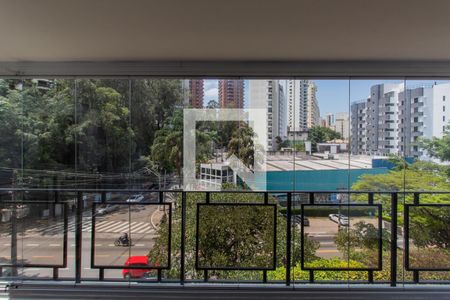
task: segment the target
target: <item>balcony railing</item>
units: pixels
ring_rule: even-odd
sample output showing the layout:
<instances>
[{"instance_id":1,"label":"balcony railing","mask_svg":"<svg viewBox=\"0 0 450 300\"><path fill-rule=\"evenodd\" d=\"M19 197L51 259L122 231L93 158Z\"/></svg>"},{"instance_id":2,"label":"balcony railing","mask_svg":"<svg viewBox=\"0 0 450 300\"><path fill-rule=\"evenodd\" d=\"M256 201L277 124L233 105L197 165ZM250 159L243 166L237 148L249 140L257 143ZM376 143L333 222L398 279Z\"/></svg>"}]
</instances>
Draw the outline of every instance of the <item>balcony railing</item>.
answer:
<instances>
[{"instance_id":1,"label":"balcony railing","mask_svg":"<svg viewBox=\"0 0 450 300\"><path fill-rule=\"evenodd\" d=\"M175 282L182 284L201 282L252 283L289 285L307 283L348 283L387 284L450 283L450 264L449 241L445 242L445 236L450 236L450 229L447 222L450 217L450 192L346 191L258 191L236 190L228 191L134 190L24 189L0 189L2 220L0 236L3 246L0 250L0 271L5 278L13 280L30 280L34 279L86 281L122 280L105 276L105 272L121 270L125 280L150 283ZM116 230L104 231L113 222L120 223L121 230L128 233L129 243L122 245L113 235L122 233ZM52 269L52 276L44 278L25 274L25 269ZM429 260L417 257L418 249L436 255L436 260L430 264ZM149 258L145 263L133 264L132 257ZM83 273L85 269L98 270L97 277ZM430 217L436 226L436 233L424 219ZM38 228L43 216L48 220L43 228ZM356 243L358 233L364 240L360 246ZM60 276L60 270L71 273L71 276ZM138 276L125 276L131 272L142 273ZM44 256L50 258L46 263L39 262ZM435 239L422 236L437 234ZM89 269L82 264L89 259ZM418 228L422 228L423 235L418 235ZM335 234L322 233L329 229ZM120 218L128 220L122 224Z\"/></svg>"}]
</instances>

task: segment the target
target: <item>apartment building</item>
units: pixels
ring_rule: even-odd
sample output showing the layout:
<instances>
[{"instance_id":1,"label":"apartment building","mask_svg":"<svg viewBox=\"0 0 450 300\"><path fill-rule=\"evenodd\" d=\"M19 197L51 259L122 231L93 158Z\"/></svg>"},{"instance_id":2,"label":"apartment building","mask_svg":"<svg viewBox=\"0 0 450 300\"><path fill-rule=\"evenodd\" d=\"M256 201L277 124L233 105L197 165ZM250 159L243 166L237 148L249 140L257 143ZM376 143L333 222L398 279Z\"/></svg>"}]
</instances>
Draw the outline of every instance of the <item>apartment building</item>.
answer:
<instances>
[{"instance_id":1,"label":"apartment building","mask_svg":"<svg viewBox=\"0 0 450 300\"><path fill-rule=\"evenodd\" d=\"M287 80L286 86L286 90L288 106L288 131L303 131L314 126L320 125L320 112L316 96L317 88L314 82L310 80Z\"/></svg>"},{"instance_id":2,"label":"apartment building","mask_svg":"<svg viewBox=\"0 0 450 300\"><path fill-rule=\"evenodd\" d=\"M189 106L193 108L203 108L204 96L204 81L202 80L198 80L194 79L196 80L181 80L181 86L183 93L183 101L185 106Z\"/></svg>"},{"instance_id":3,"label":"apartment building","mask_svg":"<svg viewBox=\"0 0 450 300\"><path fill-rule=\"evenodd\" d=\"M338 112L340 113L336 113L335 118L334 124L330 127L341 135L342 139L347 140L349 139L349 116L347 112Z\"/></svg>"},{"instance_id":4,"label":"apartment building","mask_svg":"<svg viewBox=\"0 0 450 300\"><path fill-rule=\"evenodd\" d=\"M248 100L250 109L255 108L260 108L267 109L267 142L264 146L266 151L276 151L277 149L276 137L279 136L284 140L287 136L286 127L287 122L286 121L286 98L283 87L280 84L278 80L249 80L249 95Z\"/></svg>"},{"instance_id":5,"label":"apartment building","mask_svg":"<svg viewBox=\"0 0 450 300\"><path fill-rule=\"evenodd\" d=\"M219 80L218 90L219 94L219 103L221 108L244 108L244 80Z\"/></svg>"},{"instance_id":6,"label":"apartment building","mask_svg":"<svg viewBox=\"0 0 450 300\"><path fill-rule=\"evenodd\" d=\"M398 154L423 158L427 158L427 154L419 147L420 138L430 138L434 137L441 138L450 118L450 112L446 107L450 94L450 84L436 84L428 86L411 87L404 90L403 84L379 84L371 87L371 96L365 100L353 103L351 107L351 150L353 154L385 155Z\"/></svg>"}]
</instances>

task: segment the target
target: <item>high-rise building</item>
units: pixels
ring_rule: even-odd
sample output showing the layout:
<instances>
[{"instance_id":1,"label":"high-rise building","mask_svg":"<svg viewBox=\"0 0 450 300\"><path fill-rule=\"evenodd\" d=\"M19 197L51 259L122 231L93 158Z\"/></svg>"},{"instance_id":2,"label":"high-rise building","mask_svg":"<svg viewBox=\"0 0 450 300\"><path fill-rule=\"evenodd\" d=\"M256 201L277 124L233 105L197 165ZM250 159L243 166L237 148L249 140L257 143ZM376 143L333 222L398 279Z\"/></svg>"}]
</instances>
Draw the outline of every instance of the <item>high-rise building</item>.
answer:
<instances>
[{"instance_id":1,"label":"high-rise building","mask_svg":"<svg viewBox=\"0 0 450 300\"><path fill-rule=\"evenodd\" d=\"M222 108L244 108L244 80L219 80L219 88L218 86L219 94L219 103Z\"/></svg>"},{"instance_id":2,"label":"high-rise building","mask_svg":"<svg viewBox=\"0 0 450 300\"><path fill-rule=\"evenodd\" d=\"M367 100L363 100L356 102L352 103L351 108L351 154L366 154L367 150L367 145L366 128L367 124L366 120L367 108Z\"/></svg>"},{"instance_id":3,"label":"high-rise building","mask_svg":"<svg viewBox=\"0 0 450 300\"><path fill-rule=\"evenodd\" d=\"M267 109L267 142L264 146L265 150L270 151L276 151L277 149L276 137L278 136L282 139L286 139L287 135L286 130L287 125L286 116L287 116L286 109L286 99L283 87L279 84L278 80L249 80L249 109L255 108L256 109Z\"/></svg>"},{"instance_id":4,"label":"high-rise building","mask_svg":"<svg viewBox=\"0 0 450 300\"><path fill-rule=\"evenodd\" d=\"M194 108L203 108L204 90L204 84L203 80L182 80L181 82L183 94L183 101L185 106L188 106Z\"/></svg>"},{"instance_id":5,"label":"high-rise building","mask_svg":"<svg viewBox=\"0 0 450 300\"><path fill-rule=\"evenodd\" d=\"M429 138L434 137L441 138L450 118L450 111L445 107L450 98L450 84L444 84L407 88L406 93L402 84L379 84L371 87L371 94L369 98L362 101L356 102L351 105L351 150L353 154L385 155L396 154L427 158L427 154L419 148L419 137Z\"/></svg>"},{"instance_id":6,"label":"high-rise building","mask_svg":"<svg viewBox=\"0 0 450 300\"><path fill-rule=\"evenodd\" d=\"M335 122L335 118L334 114L330 113L327 113L325 119L325 127L332 128L332 125L333 127Z\"/></svg>"},{"instance_id":7,"label":"high-rise building","mask_svg":"<svg viewBox=\"0 0 450 300\"><path fill-rule=\"evenodd\" d=\"M349 116L347 112L338 112L340 113L336 113L335 117L334 124L329 127L332 128L332 129L339 133L344 140L348 140L349 136Z\"/></svg>"},{"instance_id":8,"label":"high-rise building","mask_svg":"<svg viewBox=\"0 0 450 300\"><path fill-rule=\"evenodd\" d=\"M288 131L303 131L314 126L320 125L320 113L316 94L317 88L314 82L309 80L287 80L286 89L288 105Z\"/></svg>"}]
</instances>

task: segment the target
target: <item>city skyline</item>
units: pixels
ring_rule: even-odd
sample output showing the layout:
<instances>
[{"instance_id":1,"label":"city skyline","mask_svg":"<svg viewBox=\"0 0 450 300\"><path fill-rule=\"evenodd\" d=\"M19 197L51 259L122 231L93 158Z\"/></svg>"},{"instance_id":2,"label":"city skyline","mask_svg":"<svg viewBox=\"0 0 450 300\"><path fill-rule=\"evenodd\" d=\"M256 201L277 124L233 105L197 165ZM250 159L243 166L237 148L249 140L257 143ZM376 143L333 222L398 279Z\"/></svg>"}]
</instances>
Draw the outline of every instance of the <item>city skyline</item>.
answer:
<instances>
[{"instance_id":1,"label":"city skyline","mask_svg":"<svg viewBox=\"0 0 450 300\"><path fill-rule=\"evenodd\" d=\"M343 112L350 112L350 105L354 102L364 100L369 96L371 87L378 84L389 83L402 83L404 80L339 80L329 79L321 80L313 80L317 86L317 96L320 112L320 117L325 118L328 113L336 114ZM211 100L219 101L218 80L210 79L204 81L204 107ZM424 85L431 85L434 83L449 83L450 81L442 80L408 80L405 84L409 87L414 87ZM248 108L248 80L245 80L244 87L244 107Z\"/></svg>"}]
</instances>

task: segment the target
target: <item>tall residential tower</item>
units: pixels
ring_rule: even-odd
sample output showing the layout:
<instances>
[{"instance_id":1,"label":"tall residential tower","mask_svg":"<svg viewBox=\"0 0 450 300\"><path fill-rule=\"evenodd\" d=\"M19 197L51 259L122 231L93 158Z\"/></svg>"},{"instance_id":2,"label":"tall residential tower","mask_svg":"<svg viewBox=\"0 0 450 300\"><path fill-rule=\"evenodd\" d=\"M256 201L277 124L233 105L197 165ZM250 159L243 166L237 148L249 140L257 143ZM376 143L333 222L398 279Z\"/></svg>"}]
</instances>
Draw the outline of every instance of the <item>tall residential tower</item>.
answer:
<instances>
[{"instance_id":1,"label":"tall residential tower","mask_svg":"<svg viewBox=\"0 0 450 300\"><path fill-rule=\"evenodd\" d=\"M219 80L219 84L218 88L219 92L219 103L221 108L244 108L244 80Z\"/></svg>"}]
</instances>

